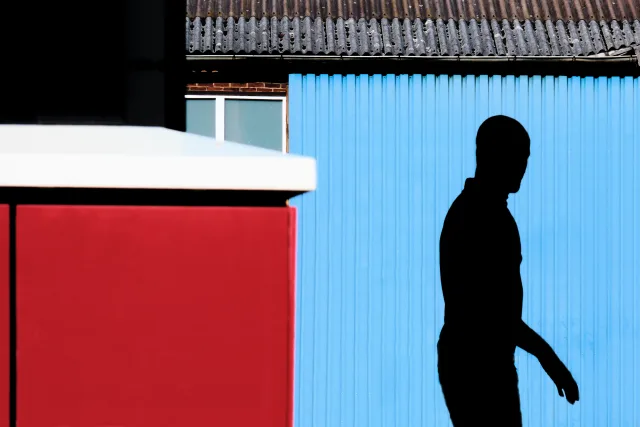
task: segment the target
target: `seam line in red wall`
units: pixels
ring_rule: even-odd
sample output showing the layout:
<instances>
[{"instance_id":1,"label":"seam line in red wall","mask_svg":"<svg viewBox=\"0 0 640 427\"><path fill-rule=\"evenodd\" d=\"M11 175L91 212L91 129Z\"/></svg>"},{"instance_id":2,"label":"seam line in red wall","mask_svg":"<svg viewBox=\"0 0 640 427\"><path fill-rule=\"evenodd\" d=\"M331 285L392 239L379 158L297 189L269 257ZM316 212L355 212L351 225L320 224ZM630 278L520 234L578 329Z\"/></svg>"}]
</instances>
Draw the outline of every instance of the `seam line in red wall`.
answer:
<instances>
[{"instance_id":1,"label":"seam line in red wall","mask_svg":"<svg viewBox=\"0 0 640 427\"><path fill-rule=\"evenodd\" d=\"M15 204L9 204L9 368L9 427L17 427L17 297L16 274L16 212L17 208Z\"/></svg>"}]
</instances>

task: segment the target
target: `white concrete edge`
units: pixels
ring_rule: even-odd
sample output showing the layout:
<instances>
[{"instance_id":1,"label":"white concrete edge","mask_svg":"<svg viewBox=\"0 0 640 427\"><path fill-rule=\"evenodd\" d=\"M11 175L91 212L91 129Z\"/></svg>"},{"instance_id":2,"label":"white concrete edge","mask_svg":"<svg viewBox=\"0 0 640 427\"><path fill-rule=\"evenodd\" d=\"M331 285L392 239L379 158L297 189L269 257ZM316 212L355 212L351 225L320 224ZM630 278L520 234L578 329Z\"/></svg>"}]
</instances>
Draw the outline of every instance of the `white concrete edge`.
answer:
<instances>
[{"instance_id":1,"label":"white concrete edge","mask_svg":"<svg viewBox=\"0 0 640 427\"><path fill-rule=\"evenodd\" d=\"M288 156L196 157L165 157L161 156L140 158L136 156L108 155L14 153L0 154L0 187L72 188L173 189L217 190L252 190L308 192L317 189L316 160L308 157Z\"/></svg>"}]
</instances>

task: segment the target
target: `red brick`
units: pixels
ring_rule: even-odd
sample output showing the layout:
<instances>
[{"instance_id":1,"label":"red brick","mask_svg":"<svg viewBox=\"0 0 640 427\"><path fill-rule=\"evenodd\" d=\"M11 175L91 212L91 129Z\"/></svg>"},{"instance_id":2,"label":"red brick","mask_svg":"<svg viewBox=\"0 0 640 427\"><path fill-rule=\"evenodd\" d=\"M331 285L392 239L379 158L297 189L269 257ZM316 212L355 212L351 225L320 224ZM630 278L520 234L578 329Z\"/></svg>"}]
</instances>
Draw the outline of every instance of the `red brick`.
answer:
<instances>
[{"instance_id":1,"label":"red brick","mask_svg":"<svg viewBox=\"0 0 640 427\"><path fill-rule=\"evenodd\" d=\"M194 91L225 94L226 93L262 93L269 94L273 93L282 94L287 94L287 83L271 83L261 82L239 83L212 82L210 83L193 83L187 84L187 91L191 92Z\"/></svg>"}]
</instances>

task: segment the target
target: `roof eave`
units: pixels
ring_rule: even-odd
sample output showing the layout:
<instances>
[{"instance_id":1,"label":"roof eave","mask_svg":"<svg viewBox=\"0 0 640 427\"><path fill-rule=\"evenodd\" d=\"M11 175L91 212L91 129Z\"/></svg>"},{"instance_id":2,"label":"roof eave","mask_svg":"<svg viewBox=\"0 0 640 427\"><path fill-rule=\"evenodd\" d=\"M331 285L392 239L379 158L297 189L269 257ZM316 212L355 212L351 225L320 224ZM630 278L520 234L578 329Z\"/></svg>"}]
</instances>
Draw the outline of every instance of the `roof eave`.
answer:
<instances>
[{"instance_id":1,"label":"roof eave","mask_svg":"<svg viewBox=\"0 0 640 427\"><path fill-rule=\"evenodd\" d=\"M284 54L280 55L266 54L253 55L247 54L223 54L219 55L213 54L187 54L187 61L228 61L252 59L294 61L348 61L375 62L383 60L391 61L459 62L503 63L526 62L544 62L559 63L574 62L606 64L632 63L640 61L636 55L626 55L614 56L602 54L587 56L435 56L378 56L334 55L292 55Z\"/></svg>"}]
</instances>

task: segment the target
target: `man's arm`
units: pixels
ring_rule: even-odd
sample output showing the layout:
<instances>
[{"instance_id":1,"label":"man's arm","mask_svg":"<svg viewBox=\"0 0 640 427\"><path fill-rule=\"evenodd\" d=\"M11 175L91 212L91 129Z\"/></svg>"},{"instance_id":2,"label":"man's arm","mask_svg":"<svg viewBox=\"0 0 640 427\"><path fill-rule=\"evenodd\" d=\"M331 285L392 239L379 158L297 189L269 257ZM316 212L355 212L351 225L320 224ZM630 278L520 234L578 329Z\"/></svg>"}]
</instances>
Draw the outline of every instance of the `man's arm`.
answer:
<instances>
[{"instance_id":1,"label":"man's arm","mask_svg":"<svg viewBox=\"0 0 640 427\"><path fill-rule=\"evenodd\" d=\"M549 344L538 334L533 330L521 319L516 329L516 345L525 351L539 359L542 364L542 360L550 360L557 356Z\"/></svg>"},{"instance_id":2,"label":"man's arm","mask_svg":"<svg viewBox=\"0 0 640 427\"><path fill-rule=\"evenodd\" d=\"M572 404L579 399L579 392L578 387L571 374L548 343L538 334L527 325L524 321L520 320L516 329L516 345L537 358L543 368L555 384L558 390L560 396L566 396L567 400Z\"/></svg>"}]
</instances>

